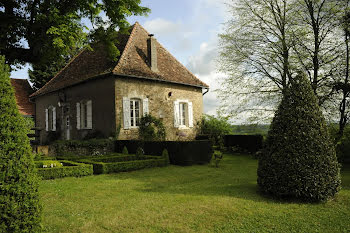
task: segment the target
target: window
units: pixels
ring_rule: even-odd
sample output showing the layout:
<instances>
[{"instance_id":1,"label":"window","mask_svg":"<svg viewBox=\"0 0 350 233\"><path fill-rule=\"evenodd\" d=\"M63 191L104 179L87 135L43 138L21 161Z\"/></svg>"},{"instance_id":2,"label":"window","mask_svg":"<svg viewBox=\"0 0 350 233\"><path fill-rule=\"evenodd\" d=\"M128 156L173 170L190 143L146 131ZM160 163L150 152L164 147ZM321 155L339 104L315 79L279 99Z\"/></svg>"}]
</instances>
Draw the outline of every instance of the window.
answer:
<instances>
[{"instance_id":1,"label":"window","mask_svg":"<svg viewBox=\"0 0 350 233\"><path fill-rule=\"evenodd\" d=\"M140 100L138 99L131 99L130 102L130 126L133 127L138 127L140 123Z\"/></svg>"},{"instance_id":2,"label":"window","mask_svg":"<svg viewBox=\"0 0 350 233\"><path fill-rule=\"evenodd\" d=\"M132 128L136 128L138 127L140 123L140 119L142 115L145 115L149 113L148 106L149 105L148 98L135 98L123 97L123 128L126 129Z\"/></svg>"},{"instance_id":3,"label":"window","mask_svg":"<svg viewBox=\"0 0 350 233\"><path fill-rule=\"evenodd\" d=\"M186 126L186 115L187 103L179 103L179 126Z\"/></svg>"},{"instance_id":4,"label":"window","mask_svg":"<svg viewBox=\"0 0 350 233\"><path fill-rule=\"evenodd\" d=\"M86 101L82 101L77 103L77 129L92 129L92 101L90 100Z\"/></svg>"},{"instance_id":5,"label":"window","mask_svg":"<svg viewBox=\"0 0 350 233\"><path fill-rule=\"evenodd\" d=\"M45 110L45 115L46 115L45 119L46 131L56 131L56 108L52 106L51 106L46 109Z\"/></svg>"},{"instance_id":6,"label":"window","mask_svg":"<svg viewBox=\"0 0 350 233\"><path fill-rule=\"evenodd\" d=\"M187 100L176 100L174 103L174 127L178 128L181 127L181 128L188 127L192 128L193 126L193 111L192 102L190 102Z\"/></svg>"}]
</instances>

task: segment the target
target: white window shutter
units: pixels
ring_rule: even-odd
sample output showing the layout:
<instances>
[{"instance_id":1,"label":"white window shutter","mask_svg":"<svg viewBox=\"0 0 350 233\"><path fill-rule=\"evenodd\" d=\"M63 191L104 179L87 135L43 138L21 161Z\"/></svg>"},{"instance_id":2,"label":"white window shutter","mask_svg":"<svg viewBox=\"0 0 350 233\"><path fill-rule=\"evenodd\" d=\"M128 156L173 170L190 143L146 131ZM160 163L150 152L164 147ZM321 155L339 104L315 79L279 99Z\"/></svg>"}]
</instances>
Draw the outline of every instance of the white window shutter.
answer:
<instances>
[{"instance_id":1,"label":"white window shutter","mask_svg":"<svg viewBox=\"0 0 350 233\"><path fill-rule=\"evenodd\" d=\"M189 127L191 127L192 129L193 125L193 107L192 102L188 102L188 111Z\"/></svg>"},{"instance_id":2,"label":"white window shutter","mask_svg":"<svg viewBox=\"0 0 350 233\"><path fill-rule=\"evenodd\" d=\"M92 129L92 102L93 101L89 100L86 102L87 106L87 111L86 115L87 119L87 127L88 129Z\"/></svg>"},{"instance_id":3,"label":"white window shutter","mask_svg":"<svg viewBox=\"0 0 350 233\"><path fill-rule=\"evenodd\" d=\"M54 106L52 109L52 131L56 131L56 109Z\"/></svg>"},{"instance_id":4,"label":"white window shutter","mask_svg":"<svg viewBox=\"0 0 350 233\"><path fill-rule=\"evenodd\" d=\"M49 114L48 109L45 109L45 128L47 132L49 130L49 126L48 119L49 121L48 117L49 119Z\"/></svg>"},{"instance_id":5,"label":"white window shutter","mask_svg":"<svg viewBox=\"0 0 350 233\"><path fill-rule=\"evenodd\" d=\"M80 126L80 103L76 103L76 107L77 113L76 111L77 125L77 126L78 131L81 127Z\"/></svg>"},{"instance_id":6,"label":"white window shutter","mask_svg":"<svg viewBox=\"0 0 350 233\"><path fill-rule=\"evenodd\" d=\"M143 99L143 116L146 116L144 115L149 114L149 103L148 98L144 98L146 99Z\"/></svg>"},{"instance_id":7,"label":"white window shutter","mask_svg":"<svg viewBox=\"0 0 350 233\"><path fill-rule=\"evenodd\" d=\"M179 103L180 102L176 101L174 103L174 127L179 127Z\"/></svg>"},{"instance_id":8,"label":"white window shutter","mask_svg":"<svg viewBox=\"0 0 350 233\"><path fill-rule=\"evenodd\" d=\"M123 97L123 119L124 129L129 129L130 127L130 99L126 97Z\"/></svg>"}]
</instances>

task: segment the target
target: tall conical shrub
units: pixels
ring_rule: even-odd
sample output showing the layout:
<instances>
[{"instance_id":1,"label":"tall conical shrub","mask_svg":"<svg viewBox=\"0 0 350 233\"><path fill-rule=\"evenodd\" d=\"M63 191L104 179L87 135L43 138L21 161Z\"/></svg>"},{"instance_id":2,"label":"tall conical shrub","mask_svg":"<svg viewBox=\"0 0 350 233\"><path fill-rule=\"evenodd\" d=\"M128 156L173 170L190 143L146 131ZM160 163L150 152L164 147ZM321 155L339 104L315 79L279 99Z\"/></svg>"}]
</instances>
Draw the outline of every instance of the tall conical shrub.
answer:
<instances>
[{"instance_id":1,"label":"tall conical shrub","mask_svg":"<svg viewBox=\"0 0 350 233\"><path fill-rule=\"evenodd\" d=\"M293 81L290 87L286 91L280 104L276 112L267 137L266 145L259 161L258 172L258 184L261 191L276 197L289 198L295 198L312 202L319 201L324 201L334 196L340 190L340 182L339 166L336 156L334 147L332 143L321 111L318 105L317 98L312 90L309 82L304 75L299 74Z\"/></svg>"},{"instance_id":2,"label":"tall conical shrub","mask_svg":"<svg viewBox=\"0 0 350 233\"><path fill-rule=\"evenodd\" d=\"M24 120L20 115L16 105L13 88L10 83L8 66L5 65L4 58L0 55L0 232L40 232L41 208L39 203L38 184L38 180L34 168L34 164L29 143L29 139L26 135L26 128Z\"/></svg>"}]
</instances>

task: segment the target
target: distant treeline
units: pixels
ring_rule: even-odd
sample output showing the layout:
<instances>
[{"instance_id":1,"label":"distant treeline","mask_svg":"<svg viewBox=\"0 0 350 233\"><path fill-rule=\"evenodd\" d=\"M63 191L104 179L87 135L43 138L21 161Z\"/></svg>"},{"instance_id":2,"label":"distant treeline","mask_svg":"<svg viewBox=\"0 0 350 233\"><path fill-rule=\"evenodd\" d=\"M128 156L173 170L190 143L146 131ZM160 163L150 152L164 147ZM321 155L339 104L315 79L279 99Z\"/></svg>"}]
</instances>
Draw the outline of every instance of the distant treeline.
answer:
<instances>
[{"instance_id":1,"label":"distant treeline","mask_svg":"<svg viewBox=\"0 0 350 233\"><path fill-rule=\"evenodd\" d=\"M267 135L270 125L268 124L248 124L244 125L232 125L232 134L242 135L255 134Z\"/></svg>"}]
</instances>

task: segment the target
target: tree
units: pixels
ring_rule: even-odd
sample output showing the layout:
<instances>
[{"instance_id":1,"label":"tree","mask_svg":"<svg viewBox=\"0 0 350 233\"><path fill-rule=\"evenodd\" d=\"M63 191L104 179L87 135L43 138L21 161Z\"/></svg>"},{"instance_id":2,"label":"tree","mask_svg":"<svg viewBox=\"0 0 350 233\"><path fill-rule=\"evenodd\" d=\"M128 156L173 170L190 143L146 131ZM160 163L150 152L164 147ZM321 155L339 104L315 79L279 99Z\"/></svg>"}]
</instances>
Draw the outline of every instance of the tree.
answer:
<instances>
[{"instance_id":1,"label":"tree","mask_svg":"<svg viewBox=\"0 0 350 233\"><path fill-rule=\"evenodd\" d=\"M297 14L295 27L294 28L295 35L293 48L297 56L298 62L299 63L298 67L308 75L313 90L318 97L320 106L334 94L333 84L339 70L339 65L343 53L341 49L341 39L339 27L339 17L341 17L342 9L344 5L341 1L335 0L298 0L295 5Z\"/></svg>"},{"instance_id":2,"label":"tree","mask_svg":"<svg viewBox=\"0 0 350 233\"><path fill-rule=\"evenodd\" d=\"M234 16L227 24L226 32L220 35L220 48L221 46L219 65L221 70L229 76L221 82L223 87L220 95L224 101L227 100L225 108L229 109L232 105L231 99L240 100L244 109L233 109L230 113L231 115L235 111L251 111L260 112L269 109L274 109L280 98L280 94L286 89L293 74L291 59L291 53L293 42L293 36L292 29L294 18L293 5L293 1L281 0L242 0L231 4L229 6Z\"/></svg>"},{"instance_id":3,"label":"tree","mask_svg":"<svg viewBox=\"0 0 350 233\"><path fill-rule=\"evenodd\" d=\"M343 79L339 82L336 83L335 87L336 91L340 92L342 96L339 106L339 111L340 115L339 124L338 139L341 139L344 133L345 128L350 118L350 79L349 75L350 69L350 45L349 47L350 39L350 1L346 0L346 5L342 22L343 31L344 33L345 56L344 62L342 65L343 69L341 69Z\"/></svg>"},{"instance_id":4,"label":"tree","mask_svg":"<svg viewBox=\"0 0 350 233\"><path fill-rule=\"evenodd\" d=\"M219 62L220 70L228 75L222 82L222 87L220 96L223 101L223 110L232 115L245 111L260 118L265 115L270 118L281 97L283 92L288 87L291 80L295 75L297 70L302 70L307 73L314 91L318 96L320 105L326 107L332 99L335 94L334 84L339 81L339 69L343 51L341 45L339 29L339 18L344 5L340 0L256 0L250 1L245 0L230 5L234 16L227 24L227 31L220 35L221 49ZM241 102L238 106L232 106L232 98Z\"/></svg>"},{"instance_id":5,"label":"tree","mask_svg":"<svg viewBox=\"0 0 350 233\"><path fill-rule=\"evenodd\" d=\"M312 89L310 83L304 75L300 74L291 82L291 87L287 89L277 110L267 137L266 146L259 160L258 173L258 184L262 192L270 194L274 196L286 198L296 198L311 201L324 201L334 196L340 188L340 167L337 161L334 146L330 139L327 127L321 111L319 107L317 98Z\"/></svg>"},{"instance_id":6,"label":"tree","mask_svg":"<svg viewBox=\"0 0 350 233\"><path fill-rule=\"evenodd\" d=\"M27 130L24 120L20 115L17 107L14 95L14 91L10 83L9 74L9 68L5 63L4 58L0 55L0 232L40 232L41 211L41 207L39 203L38 184L38 179L34 168L34 164L28 137L26 136Z\"/></svg>"},{"instance_id":7,"label":"tree","mask_svg":"<svg viewBox=\"0 0 350 233\"><path fill-rule=\"evenodd\" d=\"M41 71L46 72L53 69L53 73L57 71L56 64L61 68L62 64L86 44L89 38L95 40L103 41L107 43L112 51L116 52L114 57L118 56L118 50L113 41L109 40L117 28L121 31L125 33L129 25L125 18L132 15L144 15L151 11L147 8L140 6L141 0L104 0L100 1L94 0L69 0L65 1L47 0L0 0L0 54L5 55L7 64L12 65L21 65L25 63L32 63L34 70L31 76L38 89L47 81L46 77L52 77L52 75L42 76L34 71ZM87 29L83 22L83 19L90 22L93 27L88 38ZM52 61L57 63L51 67ZM35 82L39 78L38 84Z\"/></svg>"},{"instance_id":8,"label":"tree","mask_svg":"<svg viewBox=\"0 0 350 233\"><path fill-rule=\"evenodd\" d=\"M200 121L198 122L197 129L197 134L201 135L208 135L215 145L222 146L223 146L224 141L224 135L233 133L232 132L232 127L227 118L220 116L216 117L208 115L204 115Z\"/></svg>"}]
</instances>

